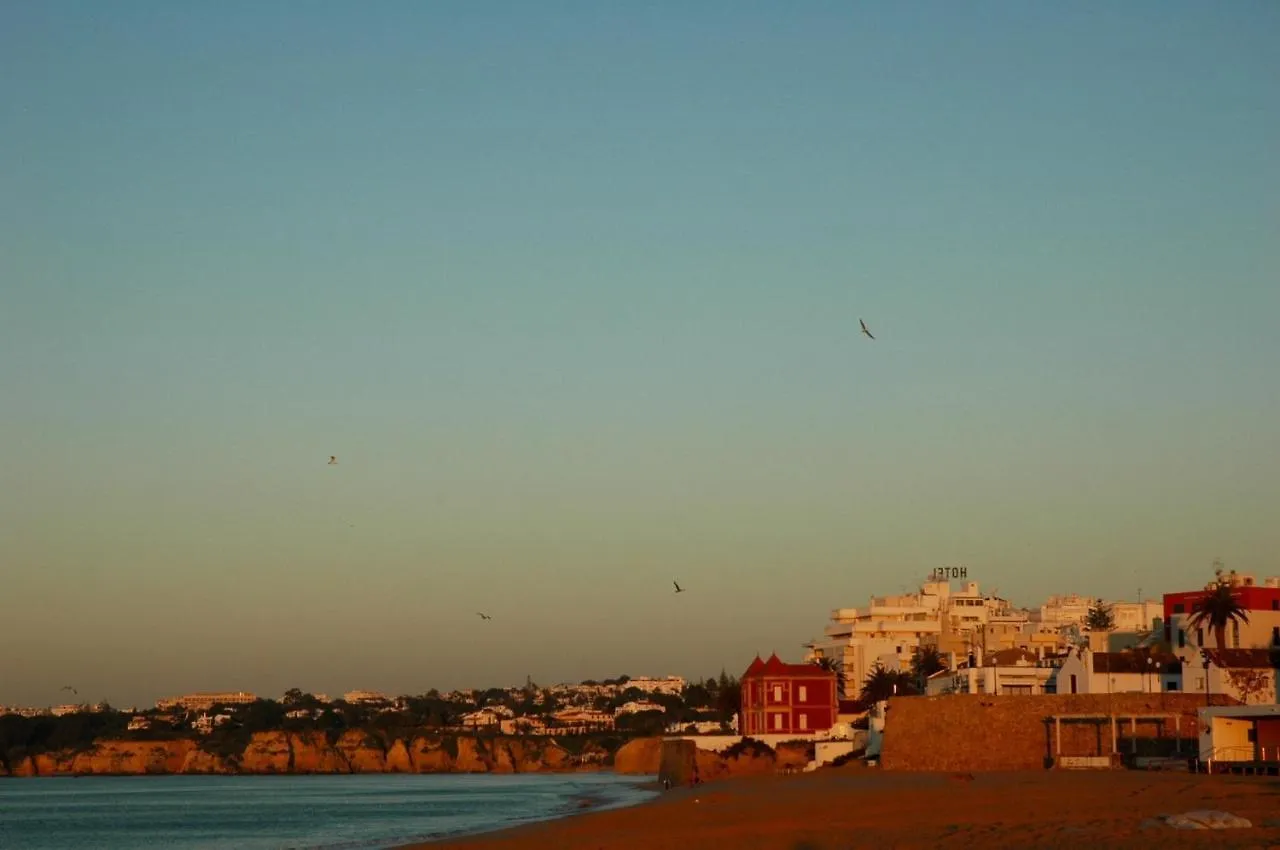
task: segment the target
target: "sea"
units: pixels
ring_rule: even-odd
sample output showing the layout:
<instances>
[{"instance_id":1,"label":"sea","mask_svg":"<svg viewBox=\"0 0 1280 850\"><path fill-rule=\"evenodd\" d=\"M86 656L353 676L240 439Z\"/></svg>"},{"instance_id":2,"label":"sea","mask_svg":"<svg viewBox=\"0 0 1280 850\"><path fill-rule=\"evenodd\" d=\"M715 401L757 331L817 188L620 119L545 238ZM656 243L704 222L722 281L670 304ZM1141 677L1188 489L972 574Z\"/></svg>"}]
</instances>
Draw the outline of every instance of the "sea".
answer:
<instances>
[{"instance_id":1,"label":"sea","mask_svg":"<svg viewBox=\"0 0 1280 850\"><path fill-rule=\"evenodd\" d=\"M573 815L587 809L617 808L642 802L654 794L644 779L601 773L521 775L397 775L69 777L0 780L0 850L301 850L377 850Z\"/></svg>"}]
</instances>

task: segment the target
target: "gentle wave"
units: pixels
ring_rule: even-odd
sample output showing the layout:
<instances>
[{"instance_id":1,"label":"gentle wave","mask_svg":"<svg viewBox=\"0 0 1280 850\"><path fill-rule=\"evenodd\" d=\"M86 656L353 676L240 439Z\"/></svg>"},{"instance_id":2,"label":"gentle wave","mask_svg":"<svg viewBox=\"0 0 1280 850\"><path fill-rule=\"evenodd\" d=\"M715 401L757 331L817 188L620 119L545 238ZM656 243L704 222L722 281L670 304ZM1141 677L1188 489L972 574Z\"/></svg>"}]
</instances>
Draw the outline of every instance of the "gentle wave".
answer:
<instances>
[{"instance_id":1,"label":"gentle wave","mask_svg":"<svg viewBox=\"0 0 1280 850\"><path fill-rule=\"evenodd\" d=\"M7 850L233 850L377 850L639 803L653 795L638 778L602 774L524 775L378 775L320 776L200 776L43 778L0 781L0 848Z\"/></svg>"}]
</instances>

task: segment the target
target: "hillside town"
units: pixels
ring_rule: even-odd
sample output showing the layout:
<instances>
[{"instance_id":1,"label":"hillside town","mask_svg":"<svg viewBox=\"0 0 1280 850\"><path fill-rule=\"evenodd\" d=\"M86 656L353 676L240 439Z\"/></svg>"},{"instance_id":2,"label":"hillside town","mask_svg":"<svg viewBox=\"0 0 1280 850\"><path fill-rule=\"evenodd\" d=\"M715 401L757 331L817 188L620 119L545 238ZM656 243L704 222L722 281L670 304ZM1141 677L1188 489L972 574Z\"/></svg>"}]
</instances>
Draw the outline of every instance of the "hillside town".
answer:
<instances>
[{"instance_id":1,"label":"hillside town","mask_svg":"<svg viewBox=\"0 0 1280 850\"><path fill-rule=\"evenodd\" d=\"M1153 600L1111 601L1076 595L1051 597L1037 608L1016 608L998 595L982 592L977 582L965 581L956 589L941 570L914 593L871 598L865 607L833 609L823 635L806 644L804 661L826 665L841 684L840 699L860 700L868 686L882 679L898 685L899 690L926 694L973 693L1000 695L1055 693L1187 692L1224 694L1248 703L1275 696L1273 660L1280 649L1280 577L1258 578L1219 570L1210 586L1227 588L1240 610L1221 635L1195 613L1206 589L1178 590ZM948 571L967 579L962 567Z\"/></svg>"},{"instance_id":2,"label":"hillside town","mask_svg":"<svg viewBox=\"0 0 1280 850\"><path fill-rule=\"evenodd\" d=\"M193 693L159 700L153 708L116 710L104 703L0 708L0 713L28 718L107 714L118 716L119 731L142 736L233 734L275 728L302 730L423 727L451 733L563 737L594 734L657 735L697 738L699 747L722 748L749 737L770 743L799 740L848 742L874 736L886 701L894 697L977 694L1010 699L1025 695L1204 694L1206 706L1216 697L1245 707L1269 706L1280 714L1276 672L1280 665L1280 577L1259 578L1218 569L1206 587L1165 592L1161 598L1111 601L1077 595L1053 596L1034 608L1020 608L969 579L964 567L937 570L916 592L870 598L865 606L834 609L820 636L805 643L803 657L794 662L756 657L741 675L691 681L678 676L632 677L541 686L528 679L523 686L395 696L371 690L352 690L334 698L293 688L277 698L242 691Z\"/></svg>"}]
</instances>

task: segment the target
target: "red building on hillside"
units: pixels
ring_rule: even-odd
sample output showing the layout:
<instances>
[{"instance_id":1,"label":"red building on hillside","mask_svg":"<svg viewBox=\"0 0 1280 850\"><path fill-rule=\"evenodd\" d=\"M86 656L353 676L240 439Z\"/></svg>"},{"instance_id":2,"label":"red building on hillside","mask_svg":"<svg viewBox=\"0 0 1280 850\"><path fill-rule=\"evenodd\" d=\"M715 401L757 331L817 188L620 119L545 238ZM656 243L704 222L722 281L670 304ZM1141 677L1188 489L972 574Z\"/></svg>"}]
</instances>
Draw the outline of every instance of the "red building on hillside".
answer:
<instances>
[{"instance_id":1,"label":"red building on hillside","mask_svg":"<svg viewBox=\"0 0 1280 850\"><path fill-rule=\"evenodd\" d=\"M757 656L741 677L741 703L740 732L744 735L808 734L829 729L835 724L837 713L836 678L834 673L813 664L785 664L773 653L766 662Z\"/></svg>"}]
</instances>

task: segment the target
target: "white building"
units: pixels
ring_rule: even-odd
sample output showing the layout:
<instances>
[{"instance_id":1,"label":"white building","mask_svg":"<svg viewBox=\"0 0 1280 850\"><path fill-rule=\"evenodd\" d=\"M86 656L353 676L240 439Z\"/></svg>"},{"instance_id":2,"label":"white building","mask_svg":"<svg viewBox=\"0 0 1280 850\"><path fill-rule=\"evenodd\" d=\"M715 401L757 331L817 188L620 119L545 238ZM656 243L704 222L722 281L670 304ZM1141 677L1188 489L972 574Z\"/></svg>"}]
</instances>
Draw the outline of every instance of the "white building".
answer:
<instances>
[{"instance_id":1,"label":"white building","mask_svg":"<svg viewBox=\"0 0 1280 850\"><path fill-rule=\"evenodd\" d=\"M1055 659L1022 649L1010 649L988 654L984 657L980 649L976 654L976 663L972 666L967 662L958 662L952 657L951 668L935 674L927 681L926 691L927 695L960 694L1028 695L1051 692L1051 682L1056 672Z\"/></svg>"},{"instance_id":2,"label":"white building","mask_svg":"<svg viewBox=\"0 0 1280 850\"><path fill-rule=\"evenodd\" d=\"M1149 633L1155 629L1163 617L1163 605L1161 600L1138 602L1120 602L1108 603L1114 620L1114 631L1121 632Z\"/></svg>"},{"instance_id":3,"label":"white building","mask_svg":"<svg viewBox=\"0 0 1280 850\"><path fill-rule=\"evenodd\" d=\"M251 704L258 699L253 693L241 691L234 692L198 692L174 698L157 701L156 707L161 710L167 710L177 707L189 711L206 711L214 705L222 705L229 706Z\"/></svg>"},{"instance_id":4,"label":"white building","mask_svg":"<svg viewBox=\"0 0 1280 850\"><path fill-rule=\"evenodd\" d=\"M1055 630L1067 626L1083 626L1090 608L1095 602L1094 597L1086 597L1075 594L1050 596L1038 609L1032 611L1030 617L1031 621Z\"/></svg>"},{"instance_id":5,"label":"white building","mask_svg":"<svg viewBox=\"0 0 1280 850\"><path fill-rule=\"evenodd\" d=\"M624 715L641 713L646 712L665 712L665 707L660 704L647 701L630 701L618 707L614 710L615 717Z\"/></svg>"},{"instance_id":6,"label":"white building","mask_svg":"<svg viewBox=\"0 0 1280 850\"><path fill-rule=\"evenodd\" d=\"M554 713L553 718L557 727L554 731L567 734L574 733L583 733L600 730L610 729L614 727L614 716L607 712L576 708L562 710Z\"/></svg>"},{"instance_id":7,"label":"white building","mask_svg":"<svg viewBox=\"0 0 1280 850\"><path fill-rule=\"evenodd\" d=\"M1199 739L1199 759L1213 772L1217 765L1243 762L1252 763L1280 764L1280 704L1206 707L1198 710L1200 732Z\"/></svg>"},{"instance_id":8,"label":"white building","mask_svg":"<svg viewBox=\"0 0 1280 850\"><path fill-rule=\"evenodd\" d=\"M1180 690L1176 684L1182 677L1182 663L1175 655L1164 653L1118 652L1099 652L1086 647L1067 654L1057 672L1054 685L1057 694L1155 693Z\"/></svg>"},{"instance_id":9,"label":"white building","mask_svg":"<svg viewBox=\"0 0 1280 850\"><path fill-rule=\"evenodd\" d=\"M1207 682L1210 695L1227 695L1247 705L1274 704L1280 702L1277 686L1276 666L1270 651L1266 649L1252 649L1202 650L1191 647L1175 650L1182 663L1182 673L1177 689L1192 693L1205 693Z\"/></svg>"},{"instance_id":10,"label":"white building","mask_svg":"<svg viewBox=\"0 0 1280 850\"><path fill-rule=\"evenodd\" d=\"M365 690L355 690L344 693L342 700L351 705L378 704L389 703L391 700L384 694L380 692Z\"/></svg>"},{"instance_id":11,"label":"white building","mask_svg":"<svg viewBox=\"0 0 1280 850\"><path fill-rule=\"evenodd\" d=\"M501 725L503 721L513 719L514 713L504 706L497 705L480 709L463 715L462 724L464 728L487 728Z\"/></svg>"},{"instance_id":12,"label":"white building","mask_svg":"<svg viewBox=\"0 0 1280 850\"><path fill-rule=\"evenodd\" d=\"M663 678L642 677L630 679L621 686L622 690L633 688L648 693L655 693L678 696L682 693L686 685L686 680L678 676L668 676Z\"/></svg>"},{"instance_id":13,"label":"white building","mask_svg":"<svg viewBox=\"0 0 1280 850\"><path fill-rule=\"evenodd\" d=\"M840 698L852 699L857 697L866 678L877 665L890 669L908 669L915 652L924 642L948 650L952 643L971 645L975 634L989 624L1018 624L1026 621L1026 617L1013 609L1007 601L992 595L983 596L977 582L966 582L954 593L948 581L923 582L918 593L871 598L867 607L834 609L823 636L809 643L806 662L821 658L835 659L844 668L845 692Z\"/></svg>"},{"instance_id":14,"label":"white building","mask_svg":"<svg viewBox=\"0 0 1280 850\"><path fill-rule=\"evenodd\" d=\"M210 715L206 713L201 713L192 723L193 730L200 734L209 734L218 726L224 725L232 720L231 714L224 714Z\"/></svg>"}]
</instances>

